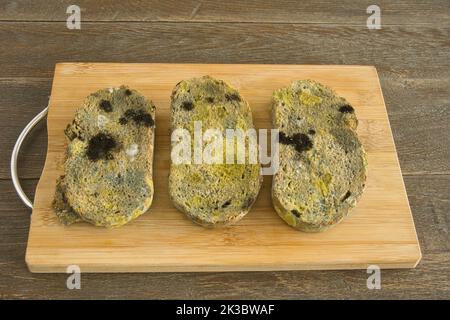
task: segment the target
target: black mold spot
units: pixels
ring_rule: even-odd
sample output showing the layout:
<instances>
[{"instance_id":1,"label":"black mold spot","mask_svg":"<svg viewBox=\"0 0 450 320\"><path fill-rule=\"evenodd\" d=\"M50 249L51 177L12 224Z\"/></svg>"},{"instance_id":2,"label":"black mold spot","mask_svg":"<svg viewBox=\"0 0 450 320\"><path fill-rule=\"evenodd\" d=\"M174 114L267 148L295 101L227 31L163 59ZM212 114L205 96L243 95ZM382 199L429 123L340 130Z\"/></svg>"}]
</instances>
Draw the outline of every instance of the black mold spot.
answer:
<instances>
[{"instance_id":1,"label":"black mold spot","mask_svg":"<svg viewBox=\"0 0 450 320\"><path fill-rule=\"evenodd\" d=\"M347 191L343 198L342 197L341 202L343 202L350 197L351 193L350 191Z\"/></svg>"},{"instance_id":2,"label":"black mold spot","mask_svg":"<svg viewBox=\"0 0 450 320\"><path fill-rule=\"evenodd\" d=\"M126 117L122 117L119 119L119 123L122 125L124 125L128 123L128 119Z\"/></svg>"},{"instance_id":3,"label":"black mold spot","mask_svg":"<svg viewBox=\"0 0 450 320\"><path fill-rule=\"evenodd\" d=\"M129 109L125 111L124 116L127 118L132 118L136 115L136 111L132 109Z\"/></svg>"},{"instance_id":4,"label":"black mold spot","mask_svg":"<svg viewBox=\"0 0 450 320\"><path fill-rule=\"evenodd\" d=\"M340 112L345 113L352 113L354 112L354 108L352 106L348 105L343 105L345 106L341 106L339 109Z\"/></svg>"},{"instance_id":5,"label":"black mold spot","mask_svg":"<svg viewBox=\"0 0 450 320\"><path fill-rule=\"evenodd\" d=\"M287 136L284 132L280 132L279 135L279 142L286 145L292 145L298 153L299 152L306 151L311 149L313 145L310 139L306 134L300 133L295 134L291 137Z\"/></svg>"},{"instance_id":6,"label":"black mold spot","mask_svg":"<svg viewBox=\"0 0 450 320\"><path fill-rule=\"evenodd\" d=\"M190 101L184 101L181 106L184 110L189 111L190 111L194 108L194 104Z\"/></svg>"},{"instance_id":7,"label":"black mold spot","mask_svg":"<svg viewBox=\"0 0 450 320\"><path fill-rule=\"evenodd\" d=\"M207 97L206 100L207 102L212 103L214 102L214 97Z\"/></svg>"},{"instance_id":8,"label":"black mold spot","mask_svg":"<svg viewBox=\"0 0 450 320\"><path fill-rule=\"evenodd\" d=\"M103 133L99 133L90 139L89 142L86 153L87 157L92 161L96 161L100 159L104 159L109 160L113 158L112 154L109 152L116 147L116 142L113 137L107 134Z\"/></svg>"},{"instance_id":9,"label":"black mold spot","mask_svg":"<svg viewBox=\"0 0 450 320\"><path fill-rule=\"evenodd\" d=\"M312 147L313 146L311 141L309 137L305 134L301 133L296 133L292 138L294 142L296 151L300 152L310 150Z\"/></svg>"},{"instance_id":10,"label":"black mold spot","mask_svg":"<svg viewBox=\"0 0 450 320\"><path fill-rule=\"evenodd\" d=\"M143 110L139 110L136 115L133 119L137 124L142 124L148 127L150 127L154 125L154 121L149 113L148 113Z\"/></svg>"},{"instance_id":11,"label":"black mold spot","mask_svg":"<svg viewBox=\"0 0 450 320\"><path fill-rule=\"evenodd\" d=\"M231 94L228 93L226 94L225 95L226 100L231 102L234 101L240 102L241 100L241 96L240 98L239 94L235 93L231 93Z\"/></svg>"},{"instance_id":12,"label":"black mold spot","mask_svg":"<svg viewBox=\"0 0 450 320\"><path fill-rule=\"evenodd\" d=\"M300 214L301 216L300 212L294 209L295 210L291 210L291 213L298 218L300 218Z\"/></svg>"},{"instance_id":13,"label":"black mold spot","mask_svg":"<svg viewBox=\"0 0 450 320\"><path fill-rule=\"evenodd\" d=\"M283 132L280 132L279 135L279 142L283 144L288 145L292 144L293 142L292 138L288 136Z\"/></svg>"},{"instance_id":14,"label":"black mold spot","mask_svg":"<svg viewBox=\"0 0 450 320\"><path fill-rule=\"evenodd\" d=\"M310 129L308 132L309 134L313 135L317 132L313 129Z\"/></svg>"},{"instance_id":15,"label":"black mold spot","mask_svg":"<svg viewBox=\"0 0 450 320\"><path fill-rule=\"evenodd\" d=\"M129 120L133 120L137 125L143 125L148 127L152 127L154 125L154 121L149 113L141 109L137 110L129 109L124 113L124 117L120 118L119 121L120 124L127 124Z\"/></svg>"},{"instance_id":16,"label":"black mold spot","mask_svg":"<svg viewBox=\"0 0 450 320\"><path fill-rule=\"evenodd\" d=\"M224 208L228 207L231 203L231 200L227 200L224 204L223 203L221 207Z\"/></svg>"},{"instance_id":17,"label":"black mold spot","mask_svg":"<svg viewBox=\"0 0 450 320\"><path fill-rule=\"evenodd\" d=\"M130 96L132 93L132 91L128 89L126 89L124 93L125 93L126 96Z\"/></svg>"},{"instance_id":18,"label":"black mold spot","mask_svg":"<svg viewBox=\"0 0 450 320\"><path fill-rule=\"evenodd\" d=\"M105 111L106 112L110 112L112 111L112 107L111 103L107 100L102 100L99 105L101 109Z\"/></svg>"}]
</instances>

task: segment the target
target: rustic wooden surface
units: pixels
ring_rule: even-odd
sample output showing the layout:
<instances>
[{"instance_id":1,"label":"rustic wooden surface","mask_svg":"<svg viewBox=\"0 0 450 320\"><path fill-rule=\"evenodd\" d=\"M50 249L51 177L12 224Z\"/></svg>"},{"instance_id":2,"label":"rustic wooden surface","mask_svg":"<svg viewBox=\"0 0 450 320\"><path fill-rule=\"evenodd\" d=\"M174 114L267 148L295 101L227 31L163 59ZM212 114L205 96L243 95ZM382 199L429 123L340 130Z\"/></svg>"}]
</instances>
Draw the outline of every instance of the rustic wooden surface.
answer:
<instances>
[{"instance_id":1,"label":"rustic wooden surface","mask_svg":"<svg viewBox=\"0 0 450 320\"><path fill-rule=\"evenodd\" d=\"M448 134L450 127L450 3L446 1L377 1L382 10L382 30L366 30L366 7L373 1L316 1L308 4L294 0L273 1L228 1L225 9L222 1L186 1L181 5L174 1L133 1L114 4L107 0L77 1L82 8L82 30L69 30L65 27L66 9L71 1L0 1L0 78L1 144L3 151L0 155L0 213L3 220L0 226L0 294L2 298L315 298L450 298L450 139ZM366 286L367 273L363 270L357 271L257 272L253 273L87 274L82 276L82 290L67 290L65 274L32 274L28 272L24 260L29 224L29 212L15 195L9 176L9 157L14 142L21 129L47 103L55 63L62 61L255 63L338 64L362 64L375 65L379 73L409 199L423 253L423 259L415 270L382 270L382 290L368 290ZM19 163L21 178L28 194L33 195L46 153L46 126L39 126L25 145Z\"/></svg>"}]
</instances>

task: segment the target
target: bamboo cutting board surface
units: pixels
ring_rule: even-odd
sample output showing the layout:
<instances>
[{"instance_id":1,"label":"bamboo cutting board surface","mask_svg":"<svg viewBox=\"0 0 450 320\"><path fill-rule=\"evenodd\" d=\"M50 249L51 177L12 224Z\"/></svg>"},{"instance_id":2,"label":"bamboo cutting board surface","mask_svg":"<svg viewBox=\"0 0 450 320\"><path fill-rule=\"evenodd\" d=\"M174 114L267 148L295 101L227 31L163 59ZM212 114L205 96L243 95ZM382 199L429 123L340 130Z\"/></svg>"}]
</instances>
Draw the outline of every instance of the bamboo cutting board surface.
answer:
<instances>
[{"instance_id":1,"label":"bamboo cutting board surface","mask_svg":"<svg viewBox=\"0 0 450 320\"><path fill-rule=\"evenodd\" d=\"M48 114L48 150L44 169L37 187L26 255L26 261L31 272L65 272L68 265L79 265L82 272L129 272L290 270L303 269L348 269L365 268L373 264L386 268L413 268L422 257L403 182L376 69L370 66L249 65L78 63L63 63L56 66ZM168 175L170 155L169 107L171 90L180 80L209 74L224 80L236 87L250 104L256 128L271 128L270 109L271 93L297 79L313 79L331 87L350 102L355 109L359 120L358 134L368 154L369 174L365 192L357 206L343 222L323 233L311 234L296 231L281 220L272 207L270 194L271 177L266 175L257 201L248 215L232 227L217 229L205 229L194 224L172 206L168 193ZM66 227L59 223L51 207L57 177L62 173L62 164L67 143L63 131L87 95L102 88L119 86L123 84L137 90L156 104L156 140L154 164L154 201L149 211L138 219L118 229L104 229L81 223Z\"/></svg>"}]
</instances>

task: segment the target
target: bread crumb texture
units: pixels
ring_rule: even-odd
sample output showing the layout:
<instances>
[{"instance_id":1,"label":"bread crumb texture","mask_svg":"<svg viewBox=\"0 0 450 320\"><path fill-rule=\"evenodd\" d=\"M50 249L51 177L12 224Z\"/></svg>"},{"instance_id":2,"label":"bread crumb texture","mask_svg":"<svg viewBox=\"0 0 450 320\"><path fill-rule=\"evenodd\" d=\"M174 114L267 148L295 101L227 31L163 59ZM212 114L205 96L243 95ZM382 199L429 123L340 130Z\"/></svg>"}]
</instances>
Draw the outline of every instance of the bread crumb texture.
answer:
<instances>
[{"instance_id":1,"label":"bread crumb texture","mask_svg":"<svg viewBox=\"0 0 450 320\"><path fill-rule=\"evenodd\" d=\"M280 169L273 177L272 193L273 205L280 217L288 224L297 229L308 232L317 232L325 230L341 221L356 204L364 189L367 175L367 156L355 132L358 124L354 108L343 98L338 96L329 88L317 82L307 80L295 81L289 86L275 91L273 97L272 119L274 128L280 129Z\"/></svg>"},{"instance_id":2,"label":"bread crumb texture","mask_svg":"<svg viewBox=\"0 0 450 320\"><path fill-rule=\"evenodd\" d=\"M152 175L155 105L133 89L122 86L118 88L111 88L98 91L88 96L81 108L77 110L73 122L67 126L65 133L69 141L64 166L64 173L58 180L53 204L55 211L61 222L67 225L79 221L85 221L97 226L110 227L118 227L138 217L148 210L151 205L154 193Z\"/></svg>"}]
</instances>

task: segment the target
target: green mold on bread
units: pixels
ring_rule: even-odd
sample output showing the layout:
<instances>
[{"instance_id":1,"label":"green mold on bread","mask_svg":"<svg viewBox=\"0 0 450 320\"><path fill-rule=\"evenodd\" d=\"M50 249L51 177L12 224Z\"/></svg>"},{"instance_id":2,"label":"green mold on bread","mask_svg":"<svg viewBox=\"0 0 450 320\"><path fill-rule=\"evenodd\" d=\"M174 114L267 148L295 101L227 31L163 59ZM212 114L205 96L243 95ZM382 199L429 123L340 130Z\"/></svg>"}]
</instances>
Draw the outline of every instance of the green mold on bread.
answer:
<instances>
[{"instance_id":1,"label":"green mold on bread","mask_svg":"<svg viewBox=\"0 0 450 320\"><path fill-rule=\"evenodd\" d=\"M97 226L110 227L118 227L136 218L147 211L151 205L153 197L152 169L155 125L155 105L136 91L123 86L98 91L88 96L81 108L77 110L74 120L67 126L65 133L69 141L67 148L63 175L58 179L53 206L61 222L67 225L80 221L85 221Z\"/></svg>"},{"instance_id":2,"label":"green mold on bread","mask_svg":"<svg viewBox=\"0 0 450 320\"><path fill-rule=\"evenodd\" d=\"M363 192L367 175L367 157L356 133L358 122L354 109L344 98L337 96L330 88L313 81L304 80L293 82L290 86L274 91L272 113L273 127L279 129L280 133L279 137L280 165L278 172L273 176L272 193L273 205L280 217L289 225L299 230L307 232L320 232L336 224L344 218L355 205Z\"/></svg>"},{"instance_id":3,"label":"green mold on bread","mask_svg":"<svg viewBox=\"0 0 450 320\"><path fill-rule=\"evenodd\" d=\"M225 226L235 223L248 213L258 194L261 186L262 180L259 163L248 163L248 148L246 148L245 163L241 164L233 163L197 164L193 161L187 164L179 164L171 163L169 179L169 190L172 201L177 209L183 212L193 221L205 227ZM171 130L186 129L193 138L195 121L201 121L203 133L208 129L218 129L225 138L225 129L240 129L244 131L253 128L252 114L248 103L240 96L239 92L223 81L207 76L183 81L176 85L172 93L171 110ZM191 139L192 148L195 139Z\"/></svg>"}]
</instances>

